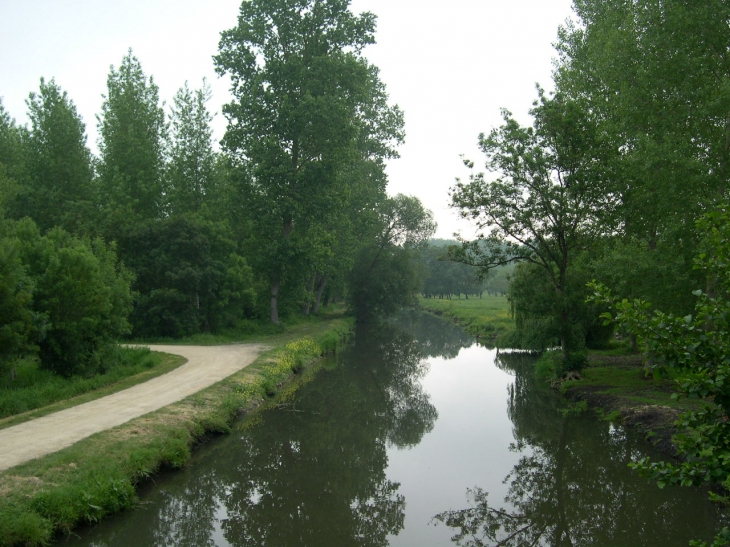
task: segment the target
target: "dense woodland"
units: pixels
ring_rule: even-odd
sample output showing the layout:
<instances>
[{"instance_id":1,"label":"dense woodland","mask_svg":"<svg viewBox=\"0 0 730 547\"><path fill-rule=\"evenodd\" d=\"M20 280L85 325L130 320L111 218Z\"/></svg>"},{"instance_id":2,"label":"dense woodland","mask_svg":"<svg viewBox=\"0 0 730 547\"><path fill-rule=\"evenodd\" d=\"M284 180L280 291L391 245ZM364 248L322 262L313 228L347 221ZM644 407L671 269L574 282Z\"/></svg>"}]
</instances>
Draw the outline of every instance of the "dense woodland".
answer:
<instances>
[{"instance_id":1,"label":"dense woodland","mask_svg":"<svg viewBox=\"0 0 730 547\"><path fill-rule=\"evenodd\" d=\"M464 218L471 219L483 229L482 239L451 251L452 258L487 269L517 262L509 290L518 330L514 343L541 349L558 342L566 353L605 339L612 333L597 316L606 309L585 300L593 293L586 283L598 279L619 298L641 298L657 309L683 317L693 312L698 288L718 295L721 289L715 274L697 267L695 260L700 252L710 252L709 232L697 224L706 214L724 210L727 202L730 153L730 67L728 22L730 7L725 1L574 0L574 19L559 29L552 93L537 89L530 127L521 125L509 111L503 111L503 124L479 136L479 145L486 158L484 173L474 166L482 161L464 161L471 174L452 189L452 202Z\"/></svg>"},{"instance_id":2,"label":"dense woodland","mask_svg":"<svg viewBox=\"0 0 730 547\"><path fill-rule=\"evenodd\" d=\"M7 369L21 356L37 353L43 366L64 375L92 373L100 367L109 344L127 334L137 338L178 337L203 332L246 332L256 322L278 323L288 315L315 313L333 299L347 298L351 309L363 320L411 301L420 288L421 274L414 253L436 230L432 217L416 197L386 195L385 160L398 156L396 150L404 135L402 112L389 102L377 69L363 56L364 47L374 42L375 17L371 14L352 15L347 1L287 1L285 8L266 0L242 3L237 26L222 32L215 70L231 77L233 101L223 108L229 125L219 151L212 141L208 86L192 89L186 82L168 106L162 104L153 77L146 74L131 49L109 72L101 112L97 115L98 157L90 153L85 127L72 100L53 80L43 80L27 99L29 126L18 126L0 103L0 360Z\"/></svg>"}]
</instances>

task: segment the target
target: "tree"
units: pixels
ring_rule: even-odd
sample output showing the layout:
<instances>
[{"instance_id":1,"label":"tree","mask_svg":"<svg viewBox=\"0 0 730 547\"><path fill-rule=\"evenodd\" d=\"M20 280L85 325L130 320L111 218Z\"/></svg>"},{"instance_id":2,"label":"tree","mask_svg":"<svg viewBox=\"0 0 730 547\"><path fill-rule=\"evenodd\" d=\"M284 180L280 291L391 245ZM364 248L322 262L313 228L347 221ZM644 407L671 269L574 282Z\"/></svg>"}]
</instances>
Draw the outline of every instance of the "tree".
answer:
<instances>
[{"instance_id":1,"label":"tree","mask_svg":"<svg viewBox=\"0 0 730 547\"><path fill-rule=\"evenodd\" d=\"M274 324L279 322L279 295L293 258L303 254L293 247L293 237L309 219L326 216L332 204L328 199L337 183L346 183L340 175L354 157L380 159L393 155L393 145L402 140L402 116L397 108L390 108L376 68L368 64L362 55L363 47L374 42L375 17L368 12L355 17L349 10L349 0L254 0L241 3L237 28L223 32L216 61L217 72L231 75L234 101L223 107L229 123L224 142L229 154L250 165L252 192L262 205L266 217L260 219L266 230L260 240L268 250L271 261L266 273L270 287L270 319Z\"/></svg>"},{"instance_id":2,"label":"tree","mask_svg":"<svg viewBox=\"0 0 730 547\"><path fill-rule=\"evenodd\" d=\"M437 229L431 211L425 209L418 198L399 194L382 202L379 211L379 230L373 243L362 247L351 273L348 296L349 306L356 314L359 320L366 321L378 316L392 313L401 307L415 302L415 297L422 287L422 280L417 253L426 243Z\"/></svg>"},{"instance_id":3,"label":"tree","mask_svg":"<svg viewBox=\"0 0 730 547\"><path fill-rule=\"evenodd\" d=\"M39 94L31 93L27 102L31 126L25 143L27 180L20 188L13 214L17 219L29 215L44 232L55 226L60 226L74 233L88 233L93 226L95 202L92 181L93 175L91 154L86 144L85 126L77 112L75 105L52 79L47 83L41 77Z\"/></svg>"},{"instance_id":4,"label":"tree","mask_svg":"<svg viewBox=\"0 0 730 547\"><path fill-rule=\"evenodd\" d=\"M569 272L576 253L588 248L600 233L602 215L612 207L611 196L606 194L600 163L601 140L582 105L560 94L548 99L541 91L539 103L531 110L535 127L521 127L508 111L503 111L504 125L479 138L480 147L487 157L486 167L499 176L489 183L484 173L472 174L467 184L458 181L451 194L452 202L463 218L473 220L483 232L478 241L466 245L456 258L476 265L484 270L518 261L528 261L544 271L555 294L555 306L551 309L559 328L559 338L564 358L570 349L571 310L567 304Z\"/></svg>"},{"instance_id":5,"label":"tree","mask_svg":"<svg viewBox=\"0 0 730 547\"><path fill-rule=\"evenodd\" d=\"M98 118L100 160L99 169L100 180L103 193L103 202L112 231L117 224L135 219L161 218L165 206L162 186L165 151L166 124L164 111L160 105L158 88L152 77L146 78L139 62L130 49L118 69L111 67L107 82L108 91L102 106L102 114Z\"/></svg>"},{"instance_id":6,"label":"tree","mask_svg":"<svg viewBox=\"0 0 730 547\"><path fill-rule=\"evenodd\" d=\"M20 241L21 259L33 283L33 311L38 315L39 351L41 366L64 376L93 373L104 365L101 361L102 353L121 336L129 332L128 316L132 308L131 275L118 261L114 247L106 244L100 239L88 240L80 239L57 227L42 236L33 222L27 219L14 225L14 236Z\"/></svg>"},{"instance_id":7,"label":"tree","mask_svg":"<svg viewBox=\"0 0 730 547\"><path fill-rule=\"evenodd\" d=\"M725 208L707 215L698 224L698 228L707 236L708 250L697 257L696 266L718 281L711 294L698 289L693 293L697 298L694 314L682 317L651 309L651 305L643 300L617 300L605 286L593 283L593 300L611 306L611 311L603 315L605 319L638 336L643 340L646 355L653 358L656 368L670 367L678 370L678 384L684 396L704 401L701 410L692 410L681 416L678 425L681 433L675 437L679 454L685 457L681 463L655 462L645 458L636 463L636 467L662 487L668 484L685 486L694 485L722 486L725 491L730 487L730 389L726 378L730 377L730 342L727 334L730 329L730 211ZM730 532L724 530L724 539L730 538ZM725 496L711 495L715 498L727 500Z\"/></svg>"},{"instance_id":8,"label":"tree","mask_svg":"<svg viewBox=\"0 0 730 547\"><path fill-rule=\"evenodd\" d=\"M200 213L206 201L216 192L216 159L212 144L212 131L210 124L213 118L206 106L211 96L210 88L204 79L201 89L191 90L186 83L175 95L170 117L170 156L165 185L170 214L180 214L188 212Z\"/></svg>"},{"instance_id":9,"label":"tree","mask_svg":"<svg viewBox=\"0 0 730 547\"><path fill-rule=\"evenodd\" d=\"M557 46L560 57L555 74L556 86L561 92L585 102L605 139L612 143L613 154L606 167L611 173L611 190L618 200L616 233L625 239L619 246L631 251L639 243L651 257L637 258L643 263L651 263L661 270L684 270L679 276L667 276L660 280L650 277L637 287L642 293L621 293L625 296L639 296L676 313L689 313L692 304L684 298L666 298L666 295L688 294L698 281L692 270L692 257L698 241L693 222L726 199L730 172L730 120L727 116L730 100L727 90L730 67L726 53L729 41L725 22L730 14L730 6L722 0L704 2L639 0L632 2L621 0L581 0L573 3L578 21L561 29Z\"/></svg>"},{"instance_id":10,"label":"tree","mask_svg":"<svg viewBox=\"0 0 730 547\"><path fill-rule=\"evenodd\" d=\"M236 244L230 237L230 230L226 222L206 220L198 215L190 213L164 219L142 222L126 233L119 243L129 258L126 264L137 274L133 287L139 294L131 319L136 337L177 337L218 330L235 325L235 321L250 315L255 296L251 269L244 258L238 254Z\"/></svg>"},{"instance_id":11,"label":"tree","mask_svg":"<svg viewBox=\"0 0 730 547\"><path fill-rule=\"evenodd\" d=\"M34 344L35 316L32 309L33 285L20 260L20 243L17 239L4 236L0 238L0 371L13 370L14 362L20 357L37 349Z\"/></svg>"},{"instance_id":12,"label":"tree","mask_svg":"<svg viewBox=\"0 0 730 547\"><path fill-rule=\"evenodd\" d=\"M15 201L20 180L25 180L25 165L23 143L23 130L17 127L14 121L5 110L0 98L0 218L9 212L10 206Z\"/></svg>"}]
</instances>

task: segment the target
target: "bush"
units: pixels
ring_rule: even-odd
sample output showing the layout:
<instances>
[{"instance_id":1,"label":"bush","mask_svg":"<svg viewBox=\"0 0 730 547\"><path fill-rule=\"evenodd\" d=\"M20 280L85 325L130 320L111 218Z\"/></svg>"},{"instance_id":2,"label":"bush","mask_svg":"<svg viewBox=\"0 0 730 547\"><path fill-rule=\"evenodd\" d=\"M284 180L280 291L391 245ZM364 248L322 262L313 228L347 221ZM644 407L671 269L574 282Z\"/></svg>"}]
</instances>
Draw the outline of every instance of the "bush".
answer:
<instances>
[{"instance_id":1,"label":"bush","mask_svg":"<svg viewBox=\"0 0 730 547\"><path fill-rule=\"evenodd\" d=\"M101 239L89 240L76 238L60 228L54 228L44 236L40 236L39 229L28 218L14 225L15 235L21 242L21 260L34 284L33 310L36 314L39 355L43 367L66 377L77 374L94 374L95 354L129 331L128 315L131 311L133 298L130 287L133 276L118 262L115 248L104 243Z\"/></svg>"}]
</instances>

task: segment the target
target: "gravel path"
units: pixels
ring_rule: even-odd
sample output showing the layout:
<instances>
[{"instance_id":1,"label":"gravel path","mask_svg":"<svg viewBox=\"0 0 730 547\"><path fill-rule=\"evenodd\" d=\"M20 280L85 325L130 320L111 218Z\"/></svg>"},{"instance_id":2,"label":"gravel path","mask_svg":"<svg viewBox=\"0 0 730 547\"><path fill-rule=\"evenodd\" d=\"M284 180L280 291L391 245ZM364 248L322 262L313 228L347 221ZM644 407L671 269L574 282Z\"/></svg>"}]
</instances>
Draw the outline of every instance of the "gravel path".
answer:
<instances>
[{"instance_id":1,"label":"gravel path","mask_svg":"<svg viewBox=\"0 0 730 547\"><path fill-rule=\"evenodd\" d=\"M190 346L152 345L147 347L156 351L180 355L187 359L187 363L168 373L123 391L5 429L0 430L0 471L67 447L95 433L120 425L138 417L183 399L229 376L253 362L266 347L261 344L238 344L221 346Z\"/></svg>"}]
</instances>

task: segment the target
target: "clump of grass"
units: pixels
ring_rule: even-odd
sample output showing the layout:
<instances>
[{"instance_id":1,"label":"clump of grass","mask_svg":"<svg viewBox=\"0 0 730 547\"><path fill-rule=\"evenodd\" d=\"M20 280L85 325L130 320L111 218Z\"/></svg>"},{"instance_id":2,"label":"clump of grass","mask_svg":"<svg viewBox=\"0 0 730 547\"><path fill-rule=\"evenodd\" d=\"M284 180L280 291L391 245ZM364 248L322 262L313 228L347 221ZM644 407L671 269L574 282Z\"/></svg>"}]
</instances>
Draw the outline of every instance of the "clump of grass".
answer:
<instances>
[{"instance_id":1,"label":"clump of grass","mask_svg":"<svg viewBox=\"0 0 730 547\"><path fill-rule=\"evenodd\" d=\"M583 352L572 352L566 357L564 357L561 350L546 350L541 356L536 363L536 373L538 378L544 381L551 381L561 379L565 373L572 371L580 371L584 369L587 364L587 355Z\"/></svg>"},{"instance_id":2,"label":"clump of grass","mask_svg":"<svg viewBox=\"0 0 730 547\"><path fill-rule=\"evenodd\" d=\"M267 396L273 396L276 392L277 388L293 373L298 373L308 364L323 354L321 349L309 336L286 344L283 351L277 356L276 360L268 364L263 367L261 384Z\"/></svg>"},{"instance_id":3,"label":"clump of grass","mask_svg":"<svg viewBox=\"0 0 730 547\"><path fill-rule=\"evenodd\" d=\"M563 408L559 409L559 411L564 418L578 416L584 413L588 410L588 403L585 399L580 401L574 402L566 404Z\"/></svg>"}]
</instances>

